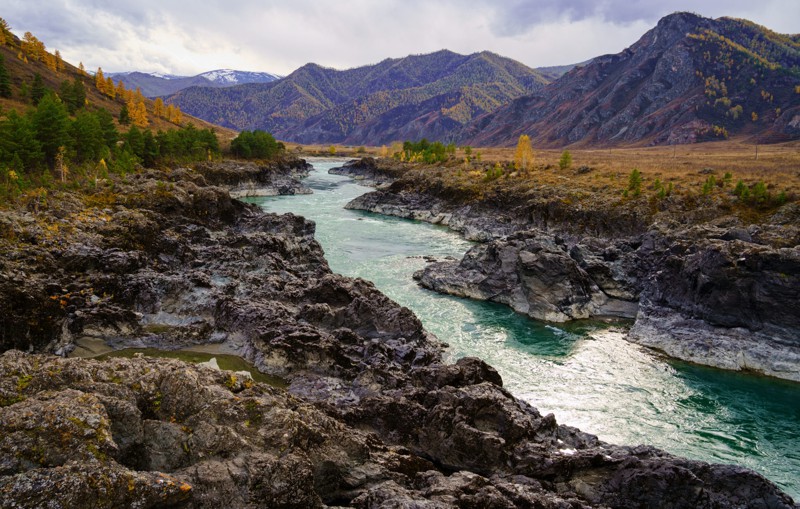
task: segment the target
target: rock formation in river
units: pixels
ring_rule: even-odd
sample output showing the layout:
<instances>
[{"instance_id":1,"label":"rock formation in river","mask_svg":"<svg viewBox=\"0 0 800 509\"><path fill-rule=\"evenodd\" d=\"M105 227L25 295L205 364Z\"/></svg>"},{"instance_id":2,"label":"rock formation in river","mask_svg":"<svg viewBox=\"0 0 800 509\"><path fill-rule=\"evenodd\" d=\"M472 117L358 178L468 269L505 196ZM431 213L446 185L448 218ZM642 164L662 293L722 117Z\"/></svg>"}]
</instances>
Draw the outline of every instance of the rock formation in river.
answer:
<instances>
[{"instance_id":1,"label":"rock formation in river","mask_svg":"<svg viewBox=\"0 0 800 509\"><path fill-rule=\"evenodd\" d=\"M507 304L517 311L537 319L558 322L583 318L610 316L636 319L629 339L664 352L674 357L726 369L753 371L800 382L800 308L786 304L800 300L800 229L797 225L798 205L787 204L764 224L747 226L735 217L714 217L715 207L697 211L696 226L681 225L666 211L654 224L634 207L613 206L599 198L594 203L571 205L559 196L559 190L546 186L512 195L500 188L479 198L462 192L421 170L387 187L355 199L346 207L447 225L471 239L486 242L473 247L462 260L433 263L416 276L423 286L446 293Z\"/></svg>"},{"instance_id":2,"label":"rock formation in river","mask_svg":"<svg viewBox=\"0 0 800 509\"><path fill-rule=\"evenodd\" d=\"M742 507L789 508L798 506L766 479L747 469L679 459L653 448L615 446L562 424L507 393L497 372L478 358L442 363L443 345L425 331L414 315L379 293L371 283L332 274L313 235L314 224L292 215L275 216L232 199L225 189L207 185L206 176L233 166L202 166L194 170L151 171L110 180L83 195L66 192L51 197L45 209L2 211L0 299L3 353L0 357L0 507L180 507L184 508L327 507L687 507ZM219 342L289 382L286 390L232 374L173 360L139 358L91 360L15 351L66 352L87 336L117 347L147 345L166 348ZM233 177L212 177L231 185Z\"/></svg>"}]
</instances>

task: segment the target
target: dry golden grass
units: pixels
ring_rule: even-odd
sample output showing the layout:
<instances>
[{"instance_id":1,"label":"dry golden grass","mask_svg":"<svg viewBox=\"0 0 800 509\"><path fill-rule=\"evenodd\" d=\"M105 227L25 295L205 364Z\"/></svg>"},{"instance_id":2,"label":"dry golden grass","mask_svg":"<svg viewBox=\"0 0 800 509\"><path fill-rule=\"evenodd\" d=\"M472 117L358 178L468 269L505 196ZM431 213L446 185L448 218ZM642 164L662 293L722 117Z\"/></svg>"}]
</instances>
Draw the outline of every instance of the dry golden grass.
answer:
<instances>
[{"instance_id":1,"label":"dry golden grass","mask_svg":"<svg viewBox=\"0 0 800 509\"><path fill-rule=\"evenodd\" d=\"M751 143L727 141L665 147L594 149L571 149L572 163L571 168L561 171L557 165L563 151L535 149L535 168L530 174L540 182L562 180L558 177L568 176L571 184L597 191L602 188L624 188L629 174L635 167L641 171L645 186L657 179L666 184L672 182L676 189L688 190L701 186L711 173L718 179L731 172L733 184L740 180L750 185L762 180L775 194L784 191L790 195L800 194L800 142L756 146ZM515 148L472 148L472 158L478 154L482 163L508 163L513 161ZM382 147L361 147L334 145L335 156L348 157L381 156ZM303 145L286 143L288 151L303 156L330 156L330 145ZM462 161L465 156L464 149L458 148L455 159ZM592 168L590 172L581 173L576 170L582 167Z\"/></svg>"}]
</instances>

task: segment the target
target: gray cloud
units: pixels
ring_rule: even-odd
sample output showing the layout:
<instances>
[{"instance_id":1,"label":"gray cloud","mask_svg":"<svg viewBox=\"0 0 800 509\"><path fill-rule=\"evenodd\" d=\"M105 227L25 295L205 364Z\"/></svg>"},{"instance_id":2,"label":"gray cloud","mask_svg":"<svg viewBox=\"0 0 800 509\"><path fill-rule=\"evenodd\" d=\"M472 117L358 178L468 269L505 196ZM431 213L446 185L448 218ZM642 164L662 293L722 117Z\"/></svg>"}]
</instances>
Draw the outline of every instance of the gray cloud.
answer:
<instances>
[{"instance_id":1,"label":"gray cloud","mask_svg":"<svg viewBox=\"0 0 800 509\"><path fill-rule=\"evenodd\" d=\"M101 66L107 71L138 70L191 74L215 68L229 67L287 73L309 61L336 68L353 67L413 53L426 53L444 48L463 53L490 50L532 66L564 64L583 60L599 54L617 52L634 42L662 16L677 10L693 10L710 17L729 15L748 18L782 32L800 32L800 3L795 0L763 0L754 6L750 0L704 0L701 7L688 0L404 0L342 0L335 2L316 0L239 0L233 3L228 0L114 0L3 0L2 15L18 34L30 30L52 49L57 49L71 62L83 61L89 69Z\"/></svg>"}]
</instances>

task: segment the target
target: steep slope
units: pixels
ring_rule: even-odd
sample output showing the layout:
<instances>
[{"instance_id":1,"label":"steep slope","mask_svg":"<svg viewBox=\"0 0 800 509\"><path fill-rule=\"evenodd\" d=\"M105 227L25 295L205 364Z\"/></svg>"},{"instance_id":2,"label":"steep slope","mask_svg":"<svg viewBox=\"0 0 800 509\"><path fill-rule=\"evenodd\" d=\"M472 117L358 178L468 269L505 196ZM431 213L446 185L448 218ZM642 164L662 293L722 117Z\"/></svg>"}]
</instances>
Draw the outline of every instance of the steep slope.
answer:
<instances>
[{"instance_id":1,"label":"steep slope","mask_svg":"<svg viewBox=\"0 0 800 509\"><path fill-rule=\"evenodd\" d=\"M0 97L0 111L6 112L12 109L22 114L32 107L31 99L32 85L36 74L40 75L45 88L59 93L60 86L66 81L71 83L77 80L83 82L89 111L102 108L110 112L116 120L125 101L117 95L113 98L97 89L94 78L68 62L53 65L55 56L47 51L42 42L42 54L40 59L26 53L24 42L9 32L5 32L4 44L0 44L0 54L10 77L11 96L7 98ZM150 126L154 131L176 129L178 125L154 114L154 101L145 100ZM199 128L213 130L223 138L232 138L235 134L229 130L188 115L183 115L183 125L190 123Z\"/></svg>"},{"instance_id":2,"label":"steep slope","mask_svg":"<svg viewBox=\"0 0 800 509\"><path fill-rule=\"evenodd\" d=\"M253 84L221 89L189 88L174 95L167 100L196 116L237 129L265 128L285 140L307 142L346 142L356 144L376 144L403 138L403 132L413 132L417 138L427 135L441 140L450 136L473 118L493 110L512 99L541 88L547 82L537 72L515 61L486 52L465 56L444 50L426 55L414 55L399 59L387 59L374 65L339 71L308 63L282 80L266 84Z\"/></svg>"},{"instance_id":3,"label":"steep slope","mask_svg":"<svg viewBox=\"0 0 800 509\"><path fill-rule=\"evenodd\" d=\"M268 83L280 79L280 76L271 73L242 71L227 69L220 69L202 73L195 76L179 76L137 72L108 73L107 76L111 76L116 80L121 80L130 88L134 89L139 88L146 97L153 98L160 96L171 95L181 90L191 87L226 87L249 83Z\"/></svg>"},{"instance_id":4,"label":"steep slope","mask_svg":"<svg viewBox=\"0 0 800 509\"><path fill-rule=\"evenodd\" d=\"M594 58L589 64L574 69L536 94L520 98L472 123L461 135L461 140L476 145L512 145L520 134L528 134L538 146L652 144L688 143L740 135L756 137L761 141L781 141L800 138L800 36L781 35L747 21L727 18L714 20L687 13L677 13L664 18L635 44L621 53Z\"/></svg>"}]
</instances>

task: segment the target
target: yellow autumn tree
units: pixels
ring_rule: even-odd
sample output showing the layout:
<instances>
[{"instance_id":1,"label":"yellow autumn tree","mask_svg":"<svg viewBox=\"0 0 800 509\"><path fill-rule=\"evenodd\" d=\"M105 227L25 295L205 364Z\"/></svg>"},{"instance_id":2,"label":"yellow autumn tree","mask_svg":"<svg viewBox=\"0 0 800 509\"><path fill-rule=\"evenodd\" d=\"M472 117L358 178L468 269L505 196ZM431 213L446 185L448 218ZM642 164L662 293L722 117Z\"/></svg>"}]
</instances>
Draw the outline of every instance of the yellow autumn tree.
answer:
<instances>
[{"instance_id":1,"label":"yellow autumn tree","mask_svg":"<svg viewBox=\"0 0 800 509\"><path fill-rule=\"evenodd\" d=\"M514 165L517 170L522 170L527 171L532 167L534 160L534 155L529 136L522 134L519 138L514 157Z\"/></svg>"},{"instance_id":2,"label":"yellow autumn tree","mask_svg":"<svg viewBox=\"0 0 800 509\"><path fill-rule=\"evenodd\" d=\"M165 112L165 108L163 100L159 97L155 99L153 107L153 115L159 118L163 117Z\"/></svg>"},{"instance_id":3,"label":"yellow autumn tree","mask_svg":"<svg viewBox=\"0 0 800 509\"><path fill-rule=\"evenodd\" d=\"M30 32L25 32L22 42L22 51L34 61L40 61L45 53L45 45L40 41Z\"/></svg>"},{"instance_id":4,"label":"yellow autumn tree","mask_svg":"<svg viewBox=\"0 0 800 509\"><path fill-rule=\"evenodd\" d=\"M106 95L112 99L114 99L116 95L116 91L112 77L109 76L106 80L106 84L105 91Z\"/></svg>"},{"instance_id":5,"label":"yellow autumn tree","mask_svg":"<svg viewBox=\"0 0 800 509\"><path fill-rule=\"evenodd\" d=\"M0 17L0 45L4 45L11 41L10 32L10 27L6 20Z\"/></svg>"},{"instance_id":6,"label":"yellow autumn tree","mask_svg":"<svg viewBox=\"0 0 800 509\"><path fill-rule=\"evenodd\" d=\"M59 72L63 72L65 69L65 64L59 50L55 50L54 55L56 63L56 71Z\"/></svg>"},{"instance_id":7,"label":"yellow autumn tree","mask_svg":"<svg viewBox=\"0 0 800 509\"><path fill-rule=\"evenodd\" d=\"M98 67L98 69L95 75L95 83L96 87L101 93L105 93L106 86L107 82L103 74L102 68Z\"/></svg>"},{"instance_id":8,"label":"yellow autumn tree","mask_svg":"<svg viewBox=\"0 0 800 509\"><path fill-rule=\"evenodd\" d=\"M117 81L116 91L116 95L124 100L126 100L126 89L122 80Z\"/></svg>"},{"instance_id":9,"label":"yellow autumn tree","mask_svg":"<svg viewBox=\"0 0 800 509\"><path fill-rule=\"evenodd\" d=\"M83 63L81 62L79 62L79 68L78 66L79 72L79 74L85 76L87 74Z\"/></svg>"},{"instance_id":10,"label":"yellow autumn tree","mask_svg":"<svg viewBox=\"0 0 800 509\"><path fill-rule=\"evenodd\" d=\"M136 102L133 108L129 108L131 118L133 122L137 127L144 128L148 127L149 123L146 107L144 101Z\"/></svg>"}]
</instances>

